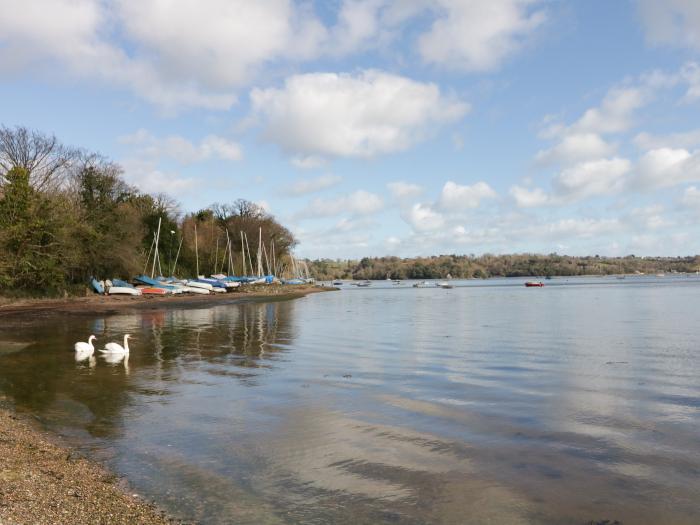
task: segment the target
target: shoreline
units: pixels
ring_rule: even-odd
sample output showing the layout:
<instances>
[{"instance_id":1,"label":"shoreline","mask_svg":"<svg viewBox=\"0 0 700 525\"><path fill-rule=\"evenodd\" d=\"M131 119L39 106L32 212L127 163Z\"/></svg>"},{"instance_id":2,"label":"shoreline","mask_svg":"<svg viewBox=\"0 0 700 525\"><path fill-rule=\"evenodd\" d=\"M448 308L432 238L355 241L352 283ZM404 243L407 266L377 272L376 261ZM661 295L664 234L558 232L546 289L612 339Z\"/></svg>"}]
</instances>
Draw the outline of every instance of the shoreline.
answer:
<instances>
[{"instance_id":1,"label":"shoreline","mask_svg":"<svg viewBox=\"0 0 700 525\"><path fill-rule=\"evenodd\" d=\"M28 415L17 413L0 393L0 523L6 524L23 523L46 524L63 523L93 523L162 525L182 522L130 491L127 483L119 478L98 462L77 453L74 448L63 443L60 437L44 429Z\"/></svg>"},{"instance_id":2,"label":"shoreline","mask_svg":"<svg viewBox=\"0 0 700 525\"><path fill-rule=\"evenodd\" d=\"M29 523L43 524L66 523L93 523L161 525L185 522L167 514L154 503L143 500L131 490L126 479L118 477L100 462L82 455L59 435L45 428L29 414L18 412L9 398L0 392L0 524ZM93 296L58 299L0 300L0 318L15 318L22 315L45 317L56 315L108 315L126 312L168 308L186 308L296 299L315 293L336 290L332 287L312 286L291 287L268 285L264 288L213 295L136 297L124 296Z\"/></svg>"},{"instance_id":3,"label":"shoreline","mask_svg":"<svg viewBox=\"0 0 700 525\"><path fill-rule=\"evenodd\" d=\"M88 315L104 314L109 315L132 311L167 308L186 308L245 303L251 301L284 300L301 298L314 293L337 290L336 288L313 285L306 286L274 285L261 285L250 289L219 294L205 295L136 296L121 296L95 295L62 299L23 299L17 300L0 297L0 318L14 317L29 313L35 316L47 316L59 314Z\"/></svg>"}]
</instances>

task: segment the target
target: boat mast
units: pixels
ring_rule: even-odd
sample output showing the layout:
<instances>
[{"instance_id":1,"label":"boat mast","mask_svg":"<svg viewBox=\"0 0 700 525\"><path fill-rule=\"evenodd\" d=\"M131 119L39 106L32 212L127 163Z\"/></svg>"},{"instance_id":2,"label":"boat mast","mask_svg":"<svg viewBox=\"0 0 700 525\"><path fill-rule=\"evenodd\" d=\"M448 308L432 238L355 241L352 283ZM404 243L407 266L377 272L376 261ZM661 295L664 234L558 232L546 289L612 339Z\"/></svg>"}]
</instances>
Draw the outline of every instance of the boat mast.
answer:
<instances>
[{"instance_id":1,"label":"boat mast","mask_svg":"<svg viewBox=\"0 0 700 525\"><path fill-rule=\"evenodd\" d=\"M175 261L173 266L171 270L171 276L174 276L175 274L177 263L179 256L180 251L182 246L184 237L181 237L181 238L176 255Z\"/></svg>"},{"instance_id":2,"label":"boat mast","mask_svg":"<svg viewBox=\"0 0 700 525\"><path fill-rule=\"evenodd\" d=\"M253 263L252 265L252 260L250 250L247 234L246 232L245 235L246 247L247 253L249 266L251 271L251 275L254 270Z\"/></svg>"},{"instance_id":3,"label":"boat mast","mask_svg":"<svg viewBox=\"0 0 700 525\"><path fill-rule=\"evenodd\" d=\"M242 230L240 231L241 243L242 260L242 264L243 270L241 275L246 276L246 258L244 242L243 236L243 232Z\"/></svg>"},{"instance_id":4,"label":"boat mast","mask_svg":"<svg viewBox=\"0 0 700 525\"><path fill-rule=\"evenodd\" d=\"M198 250L197 228L196 220L195 218L194 228L195 240L196 264L196 278L199 278L199 271Z\"/></svg>"},{"instance_id":5,"label":"boat mast","mask_svg":"<svg viewBox=\"0 0 700 525\"><path fill-rule=\"evenodd\" d=\"M158 227L157 234L155 238L155 250L153 263L152 265L151 278L154 278L156 262L156 259L158 259L158 255L159 241L161 225L162 217L159 217ZM159 267L160 269L160 264Z\"/></svg>"},{"instance_id":6,"label":"boat mast","mask_svg":"<svg viewBox=\"0 0 700 525\"><path fill-rule=\"evenodd\" d=\"M262 277L263 273L262 262L262 247L261 226L259 229L259 244L257 254L257 271L258 277Z\"/></svg>"}]
</instances>

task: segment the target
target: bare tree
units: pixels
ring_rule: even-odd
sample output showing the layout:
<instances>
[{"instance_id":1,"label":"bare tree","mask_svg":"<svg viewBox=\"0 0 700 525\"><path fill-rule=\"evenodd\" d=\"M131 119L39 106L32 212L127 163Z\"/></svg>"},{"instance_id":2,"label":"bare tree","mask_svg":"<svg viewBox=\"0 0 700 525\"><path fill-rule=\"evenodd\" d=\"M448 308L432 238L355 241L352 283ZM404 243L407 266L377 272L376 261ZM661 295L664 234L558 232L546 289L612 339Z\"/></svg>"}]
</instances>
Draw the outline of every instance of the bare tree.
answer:
<instances>
[{"instance_id":1,"label":"bare tree","mask_svg":"<svg viewBox=\"0 0 700 525\"><path fill-rule=\"evenodd\" d=\"M9 128L5 126L0 126L0 186L5 183L5 174L14 167L20 167L25 169L29 172L31 185L38 191L49 191L57 188L67 181L67 172L72 162L78 159L79 151L61 144L56 137L43 134L37 131L22 127Z\"/></svg>"}]
</instances>

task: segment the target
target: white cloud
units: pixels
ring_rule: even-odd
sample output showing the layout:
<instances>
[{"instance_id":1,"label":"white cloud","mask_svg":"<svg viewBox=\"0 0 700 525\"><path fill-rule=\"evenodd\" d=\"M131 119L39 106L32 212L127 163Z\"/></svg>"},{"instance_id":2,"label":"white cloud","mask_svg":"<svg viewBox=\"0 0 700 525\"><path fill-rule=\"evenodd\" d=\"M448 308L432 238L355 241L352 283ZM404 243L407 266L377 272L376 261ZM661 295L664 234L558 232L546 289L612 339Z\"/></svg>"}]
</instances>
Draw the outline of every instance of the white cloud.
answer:
<instances>
[{"instance_id":1,"label":"white cloud","mask_svg":"<svg viewBox=\"0 0 700 525\"><path fill-rule=\"evenodd\" d=\"M50 2L39 0L29 0L19 3L8 0L0 0L0 25L3 29L0 39L0 70L21 70L40 71L49 78L55 72L81 79L96 79L111 86L125 87L149 101L169 110L187 107L201 107L209 109L228 109L237 99L229 90L203 89L190 77L186 79L165 76L154 65L150 58L125 52L121 47L106 39L114 33L115 26L114 11L98 0L57 0Z\"/></svg>"},{"instance_id":2,"label":"white cloud","mask_svg":"<svg viewBox=\"0 0 700 525\"><path fill-rule=\"evenodd\" d=\"M694 210L700 211L700 190L695 186L691 186L686 188L681 199L683 205Z\"/></svg>"},{"instance_id":3,"label":"white cloud","mask_svg":"<svg viewBox=\"0 0 700 525\"><path fill-rule=\"evenodd\" d=\"M402 77L375 70L367 70L356 75L325 73L295 75L286 80L283 89L254 89L251 93L252 110L262 118L265 136L291 154L337 157L368 157L405 150L428 135L436 126L455 121L467 113L468 105L444 96L435 84L418 82Z\"/></svg>"},{"instance_id":4,"label":"white cloud","mask_svg":"<svg viewBox=\"0 0 700 525\"><path fill-rule=\"evenodd\" d=\"M335 198L325 199L319 198L313 199L303 211L297 214L297 218L313 218L330 217L345 214L356 216L363 216L375 214L383 209L384 205L382 199L378 195L362 190L358 190L348 195Z\"/></svg>"},{"instance_id":5,"label":"white cloud","mask_svg":"<svg viewBox=\"0 0 700 525\"><path fill-rule=\"evenodd\" d=\"M518 207L522 208L537 207L542 206L550 202L550 197L544 190L537 188L529 189L515 185L510 188L509 193L514 199Z\"/></svg>"},{"instance_id":6,"label":"white cloud","mask_svg":"<svg viewBox=\"0 0 700 525\"><path fill-rule=\"evenodd\" d=\"M586 218L584 219L564 219L542 226L538 226L539 229L543 229L546 236L557 239L562 238L570 239L571 237L584 238L592 238L618 232L624 227L618 219L596 219Z\"/></svg>"},{"instance_id":7,"label":"white cloud","mask_svg":"<svg viewBox=\"0 0 700 525\"><path fill-rule=\"evenodd\" d=\"M387 187L394 198L399 200L413 198L420 196L424 190L420 185L409 183L402 181L395 181L387 184Z\"/></svg>"},{"instance_id":8,"label":"white cloud","mask_svg":"<svg viewBox=\"0 0 700 525\"><path fill-rule=\"evenodd\" d=\"M295 182L286 188L285 192L291 195L298 196L316 192L336 186L343 180L341 176L330 174L326 174L312 179L301 179Z\"/></svg>"},{"instance_id":9,"label":"white cloud","mask_svg":"<svg viewBox=\"0 0 700 525\"><path fill-rule=\"evenodd\" d=\"M642 107L648 103L651 96L648 90L643 87L621 87L611 89L604 98L600 106L588 109L578 121L571 126L572 131L580 133L619 133L627 130L634 124L632 119L634 111Z\"/></svg>"},{"instance_id":10,"label":"white cloud","mask_svg":"<svg viewBox=\"0 0 700 525\"><path fill-rule=\"evenodd\" d=\"M485 71L492 70L498 66L507 58L521 48L536 28L542 25L545 19L544 11L530 9L537 2L530 0L437 0L432 3L438 14L429 31L421 35L418 42L419 51L424 61L467 71Z\"/></svg>"},{"instance_id":11,"label":"white cloud","mask_svg":"<svg viewBox=\"0 0 700 525\"><path fill-rule=\"evenodd\" d=\"M486 182L478 182L470 186L464 185L460 185L452 181L447 181L443 187L439 201L439 207L444 210L455 211L479 207L483 199L491 199L497 197L496 193Z\"/></svg>"},{"instance_id":12,"label":"white cloud","mask_svg":"<svg viewBox=\"0 0 700 525\"><path fill-rule=\"evenodd\" d=\"M661 148L648 151L643 155L638 164L638 176L634 182L643 188L648 189L673 186L683 182L695 181L700 180L700 153L696 151L692 153L682 148Z\"/></svg>"},{"instance_id":13,"label":"white cloud","mask_svg":"<svg viewBox=\"0 0 700 525\"><path fill-rule=\"evenodd\" d=\"M445 218L438 212L433 210L431 206L419 203L415 203L410 209L406 210L402 213L402 218L412 227L414 231L421 232L427 232L442 229L445 224Z\"/></svg>"},{"instance_id":14,"label":"white cloud","mask_svg":"<svg viewBox=\"0 0 700 525\"><path fill-rule=\"evenodd\" d=\"M631 171L631 162L626 159L616 157L611 159L602 159L584 162L563 170L554 178L553 183L558 194L565 199L575 200L593 196L608 195L615 193L622 189L625 183L625 176Z\"/></svg>"},{"instance_id":15,"label":"white cloud","mask_svg":"<svg viewBox=\"0 0 700 525\"><path fill-rule=\"evenodd\" d=\"M216 89L245 85L264 63L283 57L309 55L324 36L325 30L312 13L297 8L294 2L287 0L189 0L144 2L140 0L118 0L114 9L124 32L136 46L138 54L155 58L152 62L163 78L188 81Z\"/></svg>"},{"instance_id":16,"label":"white cloud","mask_svg":"<svg viewBox=\"0 0 700 525\"><path fill-rule=\"evenodd\" d=\"M672 133L667 135L656 135L644 132L638 134L634 137L633 141L636 146L642 149L646 150L662 148L666 147L671 148L692 148L700 145L700 129L683 132Z\"/></svg>"},{"instance_id":17,"label":"white cloud","mask_svg":"<svg viewBox=\"0 0 700 525\"><path fill-rule=\"evenodd\" d=\"M298 168L303 169L313 169L322 167L326 165L327 163L326 159L318 156L311 155L309 156L298 156L294 157L290 160L293 165Z\"/></svg>"},{"instance_id":18,"label":"white cloud","mask_svg":"<svg viewBox=\"0 0 700 525\"><path fill-rule=\"evenodd\" d=\"M143 128L132 134L120 137L119 141L124 144L136 146L138 155L154 158L171 158L183 164L188 164L213 159L236 161L241 160L243 155L240 145L236 143L215 135L209 135L205 137L197 144L177 135L173 135L161 138L156 137Z\"/></svg>"},{"instance_id":19,"label":"white cloud","mask_svg":"<svg viewBox=\"0 0 700 525\"><path fill-rule=\"evenodd\" d=\"M556 163L567 164L578 162L591 159L606 157L614 153L615 147L604 141L597 133L574 133L563 137L560 143L549 149L540 151L536 156L537 161L544 164Z\"/></svg>"},{"instance_id":20,"label":"white cloud","mask_svg":"<svg viewBox=\"0 0 700 525\"><path fill-rule=\"evenodd\" d=\"M144 192L153 194L162 192L167 190L167 193L177 196L184 196L200 183L196 179L182 176L175 172L165 172L158 169L155 162L151 160L137 159L126 159L121 162L124 169L124 177L127 182L134 185Z\"/></svg>"},{"instance_id":21,"label":"white cloud","mask_svg":"<svg viewBox=\"0 0 700 525\"><path fill-rule=\"evenodd\" d=\"M700 4L695 0L639 0L643 20L645 27L647 39L653 44L667 44L700 49Z\"/></svg>"}]
</instances>

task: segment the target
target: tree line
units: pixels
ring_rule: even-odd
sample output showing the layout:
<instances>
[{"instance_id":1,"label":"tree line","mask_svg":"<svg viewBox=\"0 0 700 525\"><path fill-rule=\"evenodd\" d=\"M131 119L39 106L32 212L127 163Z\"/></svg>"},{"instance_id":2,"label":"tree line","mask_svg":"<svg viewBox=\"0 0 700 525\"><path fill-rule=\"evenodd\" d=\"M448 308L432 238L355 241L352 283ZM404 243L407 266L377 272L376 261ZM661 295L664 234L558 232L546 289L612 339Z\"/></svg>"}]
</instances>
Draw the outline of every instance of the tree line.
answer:
<instances>
[{"instance_id":1,"label":"tree line","mask_svg":"<svg viewBox=\"0 0 700 525\"><path fill-rule=\"evenodd\" d=\"M220 271L242 274L244 267L249 274L256 263L261 230L267 271L283 271L296 241L292 233L258 205L244 199L224 204L218 203L192 213L183 213L174 199L165 193L148 194L127 183L121 166L99 154L65 145L54 136L26 128L0 126L0 293L38 293L45 295L84 293L86 284L92 276L102 279L117 277L127 279L146 270L146 259L154 255L153 240L160 222L160 239L158 245L159 273L194 276L199 266L199 273L208 275Z\"/></svg>"},{"instance_id":2,"label":"tree line","mask_svg":"<svg viewBox=\"0 0 700 525\"><path fill-rule=\"evenodd\" d=\"M449 276L456 278L474 278L540 276L608 275L641 273L650 274L662 272L694 273L700 269L700 256L678 257L637 257L633 255L622 257L587 256L581 257L553 254L546 255L532 254L491 255L446 255L411 258L387 257L365 258L359 260L337 260L325 259L306 261L312 276L320 280L345 279L443 279Z\"/></svg>"}]
</instances>

